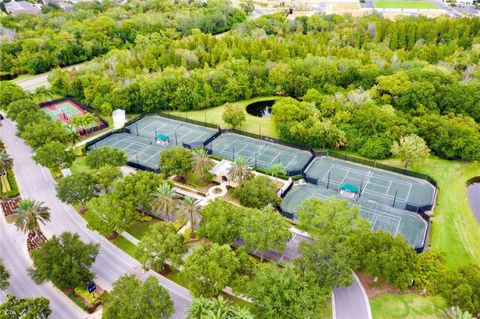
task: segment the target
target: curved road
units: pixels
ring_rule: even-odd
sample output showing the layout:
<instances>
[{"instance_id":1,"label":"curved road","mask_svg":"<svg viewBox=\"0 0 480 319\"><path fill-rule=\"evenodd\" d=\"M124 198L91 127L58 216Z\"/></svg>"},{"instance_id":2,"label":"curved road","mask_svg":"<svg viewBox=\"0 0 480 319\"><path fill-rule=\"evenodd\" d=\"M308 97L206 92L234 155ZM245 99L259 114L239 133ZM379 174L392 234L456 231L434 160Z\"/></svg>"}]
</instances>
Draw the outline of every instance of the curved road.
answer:
<instances>
[{"instance_id":1,"label":"curved road","mask_svg":"<svg viewBox=\"0 0 480 319\"><path fill-rule=\"evenodd\" d=\"M136 274L139 278L143 278L147 275L156 275L161 285L167 289L174 303L176 311L172 318L184 318L183 310L189 305L192 298L188 290L153 272L144 273L139 262L132 258L96 232L87 228L85 220L70 206L63 203L56 197L55 183L47 169L38 165L31 159L32 151L20 138L16 137L16 125L5 117L0 128L0 135L6 144L9 153L14 160L14 172L23 198L31 198L44 202L51 210L51 221L41 228L47 237L67 231L78 233L83 241L100 243L100 251L91 270L97 275L95 281L103 288L110 290L114 281L123 274L130 273ZM2 221L2 246L5 242L4 237L8 237L15 242L12 249L2 249L2 257L11 267L24 269L25 265L21 266L19 255L24 253L18 248L22 245L19 235L10 237L11 229L4 234L4 230L11 226L4 226ZM26 275L21 275L21 282L12 285L10 292L14 292L18 297L28 296L28 287L33 285L37 288ZM79 316L64 316L63 305L52 302L53 318L75 318ZM14 260L18 264L13 264Z\"/></svg>"}]
</instances>

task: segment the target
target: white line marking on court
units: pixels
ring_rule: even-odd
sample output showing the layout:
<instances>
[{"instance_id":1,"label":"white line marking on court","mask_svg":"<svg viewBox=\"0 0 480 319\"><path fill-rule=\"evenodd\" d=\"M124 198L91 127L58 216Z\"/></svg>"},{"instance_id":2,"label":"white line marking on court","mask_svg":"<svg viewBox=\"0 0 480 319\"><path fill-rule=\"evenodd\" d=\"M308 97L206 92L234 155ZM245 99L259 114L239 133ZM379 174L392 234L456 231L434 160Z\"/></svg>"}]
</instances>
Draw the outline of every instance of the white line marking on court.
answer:
<instances>
[{"instance_id":1,"label":"white line marking on court","mask_svg":"<svg viewBox=\"0 0 480 319\"><path fill-rule=\"evenodd\" d=\"M370 170L367 176L367 179L363 187L363 190L360 191L364 192L362 191L365 190L373 174L373 169L371 172Z\"/></svg>"}]
</instances>

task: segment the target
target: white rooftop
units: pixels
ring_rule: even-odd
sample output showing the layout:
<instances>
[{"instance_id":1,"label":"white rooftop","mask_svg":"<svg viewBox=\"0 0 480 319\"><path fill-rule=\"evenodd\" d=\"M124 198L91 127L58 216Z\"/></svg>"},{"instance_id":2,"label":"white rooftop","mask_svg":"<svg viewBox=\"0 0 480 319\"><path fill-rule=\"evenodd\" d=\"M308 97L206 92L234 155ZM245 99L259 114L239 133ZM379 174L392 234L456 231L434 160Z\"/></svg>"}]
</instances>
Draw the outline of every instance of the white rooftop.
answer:
<instances>
[{"instance_id":1,"label":"white rooftop","mask_svg":"<svg viewBox=\"0 0 480 319\"><path fill-rule=\"evenodd\" d=\"M234 164L232 162L225 160L220 161L215 167L212 168L209 172L216 175L217 176L225 174Z\"/></svg>"}]
</instances>

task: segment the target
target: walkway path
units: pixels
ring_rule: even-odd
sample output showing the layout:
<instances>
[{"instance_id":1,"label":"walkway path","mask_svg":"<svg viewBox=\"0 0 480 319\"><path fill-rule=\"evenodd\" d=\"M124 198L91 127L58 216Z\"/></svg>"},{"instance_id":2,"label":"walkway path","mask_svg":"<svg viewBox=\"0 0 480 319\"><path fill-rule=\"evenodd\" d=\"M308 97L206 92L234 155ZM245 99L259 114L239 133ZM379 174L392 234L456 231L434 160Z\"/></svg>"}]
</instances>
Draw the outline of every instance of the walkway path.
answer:
<instances>
[{"instance_id":1,"label":"walkway path","mask_svg":"<svg viewBox=\"0 0 480 319\"><path fill-rule=\"evenodd\" d=\"M333 311L333 319L372 319L372 316L368 297L359 279L356 274L352 272L354 278L354 282L351 286L333 289L332 307Z\"/></svg>"},{"instance_id":2,"label":"walkway path","mask_svg":"<svg viewBox=\"0 0 480 319\"><path fill-rule=\"evenodd\" d=\"M13 82L21 87L26 91L30 92L34 91L38 88L43 87L48 88L50 85L48 78L52 72L52 71L41 74L35 75L16 81L14 80ZM78 64L62 68L63 70L67 70L76 69L83 65L85 63L82 63Z\"/></svg>"}]
</instances>

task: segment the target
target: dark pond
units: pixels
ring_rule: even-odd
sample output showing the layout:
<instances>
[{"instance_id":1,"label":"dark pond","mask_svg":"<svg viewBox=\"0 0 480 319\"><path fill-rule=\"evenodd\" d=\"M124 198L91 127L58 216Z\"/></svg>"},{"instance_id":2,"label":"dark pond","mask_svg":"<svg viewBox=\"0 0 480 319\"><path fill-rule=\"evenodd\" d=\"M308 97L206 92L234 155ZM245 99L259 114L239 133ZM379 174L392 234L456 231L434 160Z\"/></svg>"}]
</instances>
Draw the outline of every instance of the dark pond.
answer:
<instances>
[{"instance_id":1,"label":"dark pond","mask_svg":"<svg viewBox=\"0 0 480 319\"><path fill-rule=\"evenodd\" d=\"M472 179L467 182L468 189L468 193L470 205L473 212L474 216L479 224L480 224L480 177L477 177Z\"/></svg>"},{"instance_id":2,"label":"dark pond","mask_svg":"<svg viewBox=\"0 0 480 319\"><path fill-rule=\"evenodd\" d=\"M255 102L253 103L248 105L246 108L248 114L259 117L267 118L271 117L271 115L272 107L275 102L275 100L266 100L264 101Z\"/></svg>"}]
</instances>

